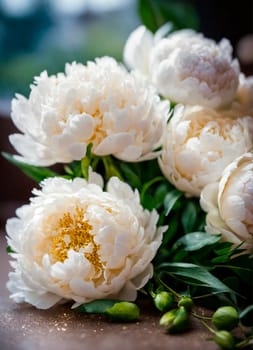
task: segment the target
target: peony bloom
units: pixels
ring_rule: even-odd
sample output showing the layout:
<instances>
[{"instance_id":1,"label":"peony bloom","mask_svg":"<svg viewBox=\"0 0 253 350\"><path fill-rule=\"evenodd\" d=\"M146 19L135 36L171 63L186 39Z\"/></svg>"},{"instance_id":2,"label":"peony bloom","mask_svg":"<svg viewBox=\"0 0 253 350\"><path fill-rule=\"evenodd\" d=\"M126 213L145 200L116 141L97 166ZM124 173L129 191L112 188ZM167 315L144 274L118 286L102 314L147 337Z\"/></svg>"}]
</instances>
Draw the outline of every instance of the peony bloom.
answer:
<instances>
[{"instance_id":1,"label":"peony bloom","mask_svg":"<svg viewBox=\"0 0 253 350\"><path fill-rule=\"evenodd\" d=\"M132 69L137 69L142 73L148 76L150 72L150 59L151 51L153 47L154 37L152 33L145 26L141 25L131 33L125 45L123 55L124 61L127 66Z\"/></svg>"},{"instance_id":2,"label":"peony bloom","mask_svg":"<svg viewBox=\"0 0 253 350\"><path fill-rule=\"evenodd\" d=\"M124 47L123 57L125 63L130 69L134 69L139 71L148 77L152 81L152 74L151 61L153 54L153 49L156 53L156 59L161 60L166 59L168 55L175 49L181 46L181 47L190 46L204 36L189 29L181 30L170 34L169 39L164 37L167 31L167 25L163 26L154 34L143 25L141 25L134 30L130 35L127 40ZM155 70L155 61L153 64Z\"/></svg>"},{"instance_id":3,"label":"peony bloom","mask_svg":"<svg viewBox=\"0 0 253 350\"><path fill-rule=\"evenodd\" d=\"M10 273L7 286L11 293L11 298L16 302L26 302L45 310L60 301L75 300L75 306L95 299L110 298L129 300L135 300L139 288L143 287L152 276L152 261L160 245L165 227L157 228L158 215L155 210L150 212L142 208L138 192L131 189L129 185L114 177L109 180L106 193L101 187L102 183L97 173L93 177L97 183L89 183L83 179L76 177L73 181L60 178L49 178L43 182L41 190L33 190L34 196L29 205L23 206L17 210L17 218L10 218L6 224L8 244L14 249L12 265L15 271Z\"/></svg>"},{"instance_id":4,"label":"peony bloom","mask_svg":"<svg viewBox=\"0 0 253 350\"><path fill-rule=\"evenodd\" d=\"M154 35L143 26L136 29L129 37L126 43L124 51L124 59L126 63L130 68L139 70L149 78L153 83L161 95L177 103L181 103L193 105L201 105L213 108L225 106L231 103L236 93L239 77L239 68L238 61L232 59L232 47L228 40L224 39L218 44L213 40L205 38L201 33L197 33L192 30L182 30L172 33L165 37L160 37L158 32Z\"/></svg>"},{"instance_id":5,"label":"peony bloom","mask_svg":"<svg viewBox=\"0 0 253 350\"><path fill-rule=\"evenodd\" d=\"M125 44L123 54L123 59L125 64L131 69L137 70L146 76L150 80L152 80L151 75L152 75L151 66L150 68L152 53L153 49L158 42L164 37L169 30L171 30L171 26L167 23L160 28L155 34L155 35L143 25L141 25L134 30L129 36ZM192 32L191 30L184 30L185 34L188 38Z\"/></svg>"},{"instance_id":6,"label":"peony bloom","mask_svg":"<svg viewBox=\"0 0 253 350\"><path fill-rule=\"evenodd\" d=\"M239 244L244 242L243 247L253 252L253 153L246 153L240 157L239 157L226 167L220 181L206 186L201 194L201 198L200 202L203 209L207 212L206 221L206 231L209 233L221 233L224 240Z\"/></svg>"},{"instance_id":7,"label":"peony bloom","mask_svg":"<svg viewBox=\"0 0 253 350\"><path fill-rule=\"evenodd\" d=\"M222 110L218 111L198 106L193 107L189 106L185 107L178 105L168 125L167 131L164 136L164 143L162 153L159 162L160 167L166 178L180 190L191 196L199 196L203 188L208 184L219 180L224 169L227 165L237 157L250 150L253 146L253 140L252 136L253 126L253 119L249 117L236 116L238 112L231 110Z\"/></svg>"},{"instance_id":8,"label":"peony bloom","mask_svg":"<svg viewBox=\"0 0 253 350\"><path fill-rule=\"evenodd\" d=\"M12 118L15 124L23 134L14 134L10 136L11 143L22 156L15 156L22 161L39 166L48 166L58 162L67 163L75 160L79 160L85 156L88 144L93 143L93 153L99 156L112 155L126 161L137 161L154 158L158 155L154 150L160 146L163 129L166 123L169 106L168 101L160 101L154 90L139 73L129 73L112 58L105 57L89 63L85 66L81 64L66 65L66 73L49 77L45 71L35 80L36 85L32 85L29 100L19 94L12 102Z\"/></svg>"},{"instance_id":9,"label":"peony bloom","mask_svg":"<svg viewBox=\"0 0 253 350\"><path fill-rule=\"evenodd\" d=\"M156 65L161 63L161 61L166 60L173 51L177 49L186 49L190 50L192 46L201 43L206 45L209 44L214 44L213 40L205 38L201 33L196 33L195 31L188 29L184 29L182 30L176 31L170 34L166 37L161 37L160 40L156 40L155 43L156 45L153 46L154 49L151 56L152 61L153 69L156 70Z\"/></svg>"},{"instance_id":10,"label":"peony bloom","mask_svg":"<svg viewBox=\"0 0 253 350\"><path fill-rule=\"evenodd\" d=\"M246 77L242 72L240 75L239 84L239 86L234 100L233 103L234 108L238 109L238 110L243 112L245 115L249 115L253 117L253 76Z\"/></svg>"},{"instance_id":11,"label":"peony bloom","mask_svg":"<svg viewBox=\"0 0 253 350\"><path fill-rule=\"evenodd\" d=\"M188 39L184 30L180 39L180 31L175 38L171 37L164 39L153 49L152 56L152 79L160 94L178 103L196 105L201 105L213 108L221 107L230 104L235 95L238 86L239 68L237 60L232 60L231 53L232 49L230 44L225 38L218 44L211 40L204 38L198 34L190 34Z\"/></svg>"}]
</instances>

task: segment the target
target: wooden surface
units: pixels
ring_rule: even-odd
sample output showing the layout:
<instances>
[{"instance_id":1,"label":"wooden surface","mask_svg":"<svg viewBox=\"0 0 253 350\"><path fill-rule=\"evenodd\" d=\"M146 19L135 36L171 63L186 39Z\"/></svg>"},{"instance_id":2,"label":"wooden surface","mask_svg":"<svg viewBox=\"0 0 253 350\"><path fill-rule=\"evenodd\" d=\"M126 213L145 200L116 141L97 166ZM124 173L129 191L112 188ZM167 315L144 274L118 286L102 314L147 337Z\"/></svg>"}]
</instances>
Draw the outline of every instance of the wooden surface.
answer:
<instances>
[{"instance_id":1,"label":"wooden surface","mask_svg":"<svg viewBox=\"0 0 253 350\"><path fill-rule=\"evenodd\" d=\"M146 349L157 350L173 349L174 350L188 350L195 349L216 350L218 349L214 343L206 340L210 336L199 323L193 322L190 330L182 335L175 335L171 336L165 333L163 329L158 325L160 314L152 307L146 303L141 305L142 312L139 322L129 324L119 323L113 323L107 320L102 316L80 314L70 309L70 305L63 305L44 311L36 309L28 305L17 305L9 299L9 296L5 286L8 276L9 267L7 254L5 250L6 243L4 238L4 234L1 234L1 242L0 263L1 268L0 291L1 300L0 307L0 350L47 350L55 349L68 350L86 350L90 349L103 350L142 350Z\"/></svg>"}]
</instances>

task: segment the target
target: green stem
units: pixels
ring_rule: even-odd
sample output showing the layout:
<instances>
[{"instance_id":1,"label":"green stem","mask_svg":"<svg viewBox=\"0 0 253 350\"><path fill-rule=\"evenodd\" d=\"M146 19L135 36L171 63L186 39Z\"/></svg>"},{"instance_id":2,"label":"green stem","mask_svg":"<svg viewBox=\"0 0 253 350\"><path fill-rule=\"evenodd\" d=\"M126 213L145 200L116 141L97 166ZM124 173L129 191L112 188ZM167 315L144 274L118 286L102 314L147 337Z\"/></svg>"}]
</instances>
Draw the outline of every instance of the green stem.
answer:
<instances>
[{"instance_id":1,"label":"green stem","mask_svg":"<svg viewBox=\"0 0 253 350\"><path fill-rule=\"evenodd\" d=\"M115 176L119 178L119 179L123 181L123 178L121 174L115 165L111 156L106 156L101 158L103 162L105 170L105 176L106 180L109 180L110 177Z\"/></svg>"},{"instance_id":2,"label":"green stem","mask_svg":"<svg viewBox=\"0 0 253 350\"><path fill-rule=\"evenodd\" d=\"M92 168L95 172L97 167L97 166L100 160L100 158L98 157L93 157L92 162Z\"/></svg>"},{"instance_id":3,"label":"green stem","mask_svg":"<svg viewBox=\"0 0 253 350\"><path fill-rule=\"evenodd\" d=\"M156 275L154 275L154 278L156 282L158 285L162 285L164 287L178 298L181 298L181 295L174 290L170 287L164 282Z\"/></svg>"},{"instance_id":4,"label":"green stem","mask_svg":"<svg viewBox=\"0 0 253 350\"><path fill-rule=\"evenodd\" d=\"M191 314L192 316L201 320L210 320L213 318L209 317L200 315L194 312L191 312Z\"/></svg>"},{"instance_id":5,"label":"green stem","mask_svg":"<svg viewBox=\"0 0 253 350\"><path fill-rule=\"evenodd\" d=\"M197 299L201 299L212 296L215 294L218 294L222 292L217 292L215 293L209 293L197 296L193 296L192 299L197 300Z\"/></svg>"},{"instance_id":6,"label":"green stem","mask_svg":"<svg viewBox=\"0 0 253 350\"><path fill-rule=\"evenodd\" d=\"M90 157L87 156L81 159L81 169L83 177L87 180L88 180L88 176L90 161L91 161Z\"/></svg>"},{"instance_id":7,"label":"green stem","mask_svg":"<svg viewBox=\"0 0 253 350\"><path fill-rule=\"evenodd\" d=\"M208 329L211 333L215 334L216 333L214 329L212 329L203 319L201 320L200 321L204 327Z\"/></svg>"},{"instance_id":8,"label":"green stem","mask_svg":"<svg viewBox=\"0 0 253 350\"><path fill-rule=\"evenodd\" d=\"M250 336L248 337L235 345L236 348L239 348L245 345L252 339L253 339L253 336Z\"/></svg>"},{"instance_id":9,"label":"green stem","mask_svg":"<svg viewBox=\"0 0 253 350\"><path fill-rule=\"evenodd\" d=\"M141 201L142 203L144 199L144 197L147 191L153 184L157 182L164 181L164 177L160 176L158 176L149 181L144 184L140 195Z\"/></svg>"}]
</instances>

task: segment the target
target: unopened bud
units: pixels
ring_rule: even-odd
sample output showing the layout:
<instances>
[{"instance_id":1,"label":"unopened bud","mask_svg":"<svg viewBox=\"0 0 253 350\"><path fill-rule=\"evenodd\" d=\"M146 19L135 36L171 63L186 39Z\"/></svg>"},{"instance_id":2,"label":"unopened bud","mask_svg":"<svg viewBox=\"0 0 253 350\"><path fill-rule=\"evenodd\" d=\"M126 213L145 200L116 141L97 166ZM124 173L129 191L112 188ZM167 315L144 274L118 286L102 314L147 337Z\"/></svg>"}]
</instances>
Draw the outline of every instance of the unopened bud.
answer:
<instances>
[{"instance_id":1,"label":"unopened bud","mask_svg":"<svg viewBox=\"0 0 253 350\"><path fill-rule=\"evenodd\" d=\"M189 316L187 311L184 307L180 307L177 311L176 316L174 319L171 327L167 329L169 333L177 333L183 331L187 329L189 325Z\"/></svg>"},{"instance_id":2,"label":"unopened bud","mask_svg":"<svg viewBox=\"0 0 253 350\"><path fill-rule=\"evenodd\" d=\"M222 349L234 349L235 345L235 341L233 336L232 335L232 334L225 330L220 330L215 333L214 340Z\"/></svg>"},{"instance_id":3,"label":"unopened bud","mask_svg":"<svg viewBox=\"0 0 253 350\"><path fill-rule=\"evenodd\" d=\"M182 296L178 302L178 307L183 307L185 308L187 312L191 312L193 306L193 302L191 298L186 296Z\"/></svg>"},{"instance_id":4,"label":"unopened bud","mask_svg":"<svg viewBox=\"0 0 253 350\"><path fill-rule=\"evenodd\" d=\"M225 306L217 309L215 313L213 314L212 318L212 322L216 327L218 329L226 330L230 330L234 328L238 325L239 319L239 315L237 311L234 307L230 306Z\"/></svg>"},{"instance_id":5,"label":"unopened bud","mask_svg":"<svg viewBox=\"0 0 253 350\"><path fill-rule=\"evenodd\" d=\"M114 304L111 308L108 308L105 312L105 313L111 320L116 321L131 322L135 321L139 318L140 312L140 311L137 305L133 303L129 302L119 302Z\"/></svg>"},{"instance_id":6,"label":"unopened bud","mask_svg":"<svg viewBox=\"0 0 253 350\"><path fill-rule=\"evenodd\" d=\"M164 291L161 292L157 294L156 295L154 299L154 303L158 310L164 312L171 309L174 303L174 297L171 293Z\"/></svg>"},{"instance_id":7,"label":"unopened bud","mask_svg":"<svg viewBox=\"0 0 253 350\"><path fill-rule=\"evenodd\" d=\"M174 309L164 314L160 320L160 325L164 326L168 332L169 333L176 333L184 330L188 327L189 323L189 318L188 313L184 307L180 307L179 309Z\"/></svg>"}]
</instances>

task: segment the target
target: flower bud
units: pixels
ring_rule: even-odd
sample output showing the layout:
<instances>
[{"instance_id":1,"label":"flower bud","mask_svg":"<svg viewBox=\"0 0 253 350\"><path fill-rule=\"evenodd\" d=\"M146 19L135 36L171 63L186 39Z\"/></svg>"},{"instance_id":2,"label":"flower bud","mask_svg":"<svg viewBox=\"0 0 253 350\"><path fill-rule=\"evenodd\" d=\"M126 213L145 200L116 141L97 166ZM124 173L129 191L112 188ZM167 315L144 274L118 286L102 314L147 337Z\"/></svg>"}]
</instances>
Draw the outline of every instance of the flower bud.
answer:
<instances>
[{"instance_id":1,"label":"flower bud","mask_svg":"<svg viewBox=\"0 0 253 350\"><path fill-rule=\"evenodd\" d=\"M186 296L182 296L178 302L178 307L183 307L185 308L187 312L191 312L193 306L193 302L191 298Z\"/></svg>"},{"instance_id":2,"label":"flower bud","mask_svg":"<svg viewBox=\"0 0 253 350\"><path fill-rule=\"evenodd\" d=\"M182 306L177 310L176 315L172 323L172 326L167 329L169 333L177 333L186 329L187 327L188 329L189 321L189 316L187 310L183 307Z\"/></svg>"},{"instance_id":3,"label":"flower bud","mask_svg":"<svg viewBox=\"0 0 253 350\"><path fill-rule=\"evenodd\" d=\"M114 304L111 308L108 308L105 312L106 315L113 321L118 321L131 322L135 321L139 318L140 312L140 311L137 305L133 303L129 302L119 302Z\"/></svg>"},{"instance_id":4,"label":"flower bud","mask_svg":"<svg viewBox=\"0 0 253 350\"><path fill-rule=\"evenodd\" d=\"M154 299L154 303L157 309L163 312L167 311L167 310L171 309L174 303L174 297L171 293L164 291L159 292L161 293L156 294L155 298Z\"/></svg>"},{"instance_id":5,"label":"flower bud","mask_svg":"<svg viewBox=\"0 0 253 350\"><path fill-rule=\"evenodd\" d=\"M179 309L174 309L172 310L171 310L165 313L160 319L160 325L166 327L166 328L172 326L174 320L176 316L176 314L178 310Z\"/></svg>"},{"instance_id":6,"label":"flower bud","mask_svg":"<svg viewBox=\"0 0 253 350\"><path fill-rule=\"evenodd\" d=\"M180 307L179 309L174 309L164 314L160 320L160 325L164 326L169 333L176 333L185 330L188 326L189 322L189 318L188 313L184 307Z\"/></svg>"},{"instance_id":7,"label":"flower bud","mask_svg":"<svg viewBox=\"0 0 253 350\"><path fill-rule=\"evenodd\" d=\"M221 330L216 332L214 338L213 338L216 344L217 344L223 349L234 349L235 343L234 336L233 338L232 334L225 330Z\"/></svg>"},{"instance_id":8,"label":"flower bud","mask_svg":"<svg viewBox=\"0 0 253 350\"><path fill-rule=\"evenodd\" d=\"M215 325L217 329L230 330L234 328L238 325L239 319L239 315L237 311L234 307L230 306L225 306L217 309L215 313L213 314L212 319L212 323Z\"/></svg>"}]
</instances>

